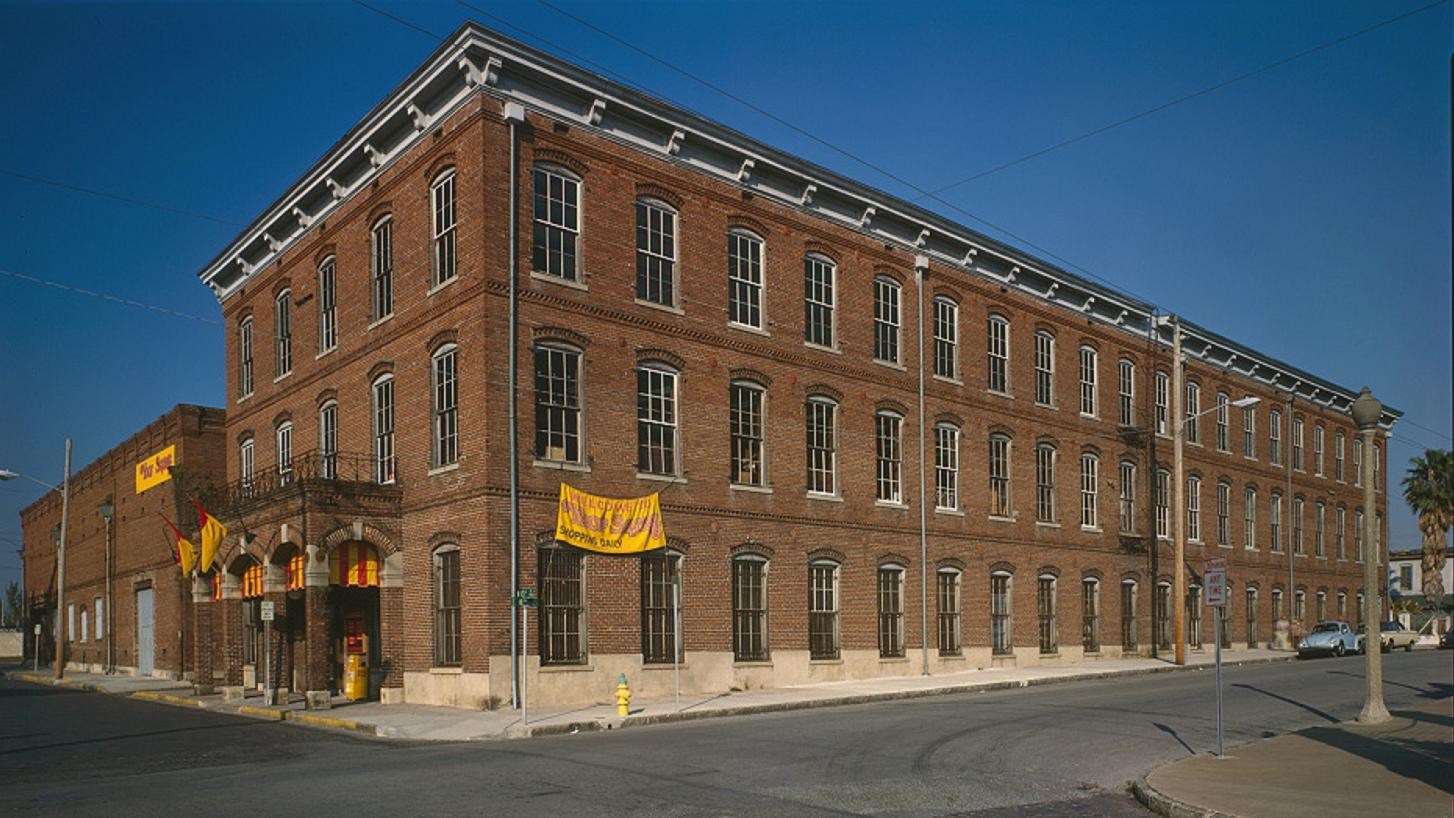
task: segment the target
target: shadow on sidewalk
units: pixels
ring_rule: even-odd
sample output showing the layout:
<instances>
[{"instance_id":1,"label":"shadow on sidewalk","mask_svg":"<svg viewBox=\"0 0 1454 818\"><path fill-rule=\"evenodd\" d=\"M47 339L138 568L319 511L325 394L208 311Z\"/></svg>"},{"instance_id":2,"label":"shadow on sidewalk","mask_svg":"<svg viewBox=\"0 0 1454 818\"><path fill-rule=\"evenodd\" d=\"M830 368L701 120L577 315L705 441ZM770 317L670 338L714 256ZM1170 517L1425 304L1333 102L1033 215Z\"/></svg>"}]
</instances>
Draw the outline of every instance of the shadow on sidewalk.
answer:
<instances>
[{"instance_id":1,"label":"shadow on sidewalk","mask_svg":"<svg viewBox=\"0 0 1454 818\"><path fill-rule=\"evenodd\" d=\"M1394 681L1385 678L1382 684L1400 687L1413 691L1422 697L1436 700L1449 697L1454 694L1454 686L1437 682L1431 682L1426 688ZM1341 675L1362 680L1366 678L1366 674L1339 670L1326 671L1331 675Z\"/></svg>"},{"instance_id":2,"label":"shadow on sidewalk","mask_svg":"<svg viewBox=\"0 0 1454 818\"><path fill-rule=\"evenodd\" d=\"M1255 686L1243 683L1233 683L1231 687L1249 690L1278 700L1292 705L1314 714L1331 723L1337 723L1339 719L1327 712L1299 701Z\"/></svg>"},{"instance_id":3,"label":"shadow on sidewalk","mask_svg":"<svg viewBox=\"0 0 1454 818\"><path fill-rule=\"evenodd\" d=\"M1439 756L1448 753L1448 743L1438 741L1377 739L1337 727L1319 727L1300 732L1306 737L1380 765L1395 774L1418 781L1445 792L1454 794L1454 776L1450 775L1449 762ZM1422 714L1409 712L1401 714L1418 719Z\"/></svg>"}]
</instances>

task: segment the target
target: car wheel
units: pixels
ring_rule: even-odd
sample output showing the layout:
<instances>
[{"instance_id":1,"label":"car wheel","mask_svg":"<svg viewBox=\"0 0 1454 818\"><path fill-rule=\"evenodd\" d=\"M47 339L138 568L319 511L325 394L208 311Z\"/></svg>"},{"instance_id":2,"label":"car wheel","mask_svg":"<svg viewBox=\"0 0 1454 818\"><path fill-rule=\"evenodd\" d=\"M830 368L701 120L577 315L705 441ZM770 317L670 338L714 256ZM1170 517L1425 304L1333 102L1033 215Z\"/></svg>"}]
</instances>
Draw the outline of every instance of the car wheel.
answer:
<instances>
[{"instance_id":1,"label":"car wheel","mask_svg":"<svg viewBox=\"0 0 1454 818\"><path fill-rule=\"evenodd\" d=\"M1346 649L1344 645L1340 642L1335 645L1333 652L1334 657L1344 657Z\"/></svg>"},{"instance_id":2,"label":"car wheel","mask_svg":"<svg viewBox=\"0 0 1454 818\"><path fill-rule=\"evenodd\" d=\"M1404 648L1406 652L1411 652L1414 646L1412 642L1406 644Z\"/></svg>"}]
</instances>

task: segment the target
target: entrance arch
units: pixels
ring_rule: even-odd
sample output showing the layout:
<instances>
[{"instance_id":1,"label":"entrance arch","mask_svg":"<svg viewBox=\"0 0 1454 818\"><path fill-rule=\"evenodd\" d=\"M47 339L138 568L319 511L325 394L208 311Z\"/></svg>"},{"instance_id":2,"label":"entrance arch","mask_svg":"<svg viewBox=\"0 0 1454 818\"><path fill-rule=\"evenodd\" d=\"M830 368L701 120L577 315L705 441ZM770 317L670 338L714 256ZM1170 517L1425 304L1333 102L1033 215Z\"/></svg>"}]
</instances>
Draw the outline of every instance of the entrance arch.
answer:
<instances>
[{"instance_id":1,"label":"entrance arch","mask_svg":"<svg viewBox=\"0 0 1454 818\"><path fill-rule=\"evenodd\" d=\"M328 595L329 607L329 639L333 677L339 690L343 687L345 662L350 654L362 654L369 673L368 698L376 698L380 687L382 650L381 636L380 575L382 564L378 548L360 539L337 543L328 553L329 577Z\"/></svg>"}]
</instances>

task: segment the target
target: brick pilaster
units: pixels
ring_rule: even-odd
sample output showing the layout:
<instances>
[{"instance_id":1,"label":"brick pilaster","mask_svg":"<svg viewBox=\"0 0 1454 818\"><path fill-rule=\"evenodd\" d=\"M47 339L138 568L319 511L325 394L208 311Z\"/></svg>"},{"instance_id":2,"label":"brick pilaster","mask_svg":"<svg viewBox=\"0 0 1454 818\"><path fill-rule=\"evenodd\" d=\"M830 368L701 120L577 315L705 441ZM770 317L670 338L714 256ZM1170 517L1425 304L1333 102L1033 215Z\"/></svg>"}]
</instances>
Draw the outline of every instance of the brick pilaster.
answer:
<instances>
[{"instance_id":1,"label":"brick pilaster","mask_svg":"<svg viewBox=\"0 0 1454 818\"><path fill-rule=\"evenodd\" d=\"M193 625L192 653L193 681L194 692L200 695L207 695L214 692L213 663L214 638L213 615L214 605L212 598L210 582L201 576L193 578L192 597Z\"/></svg>"}]
</instances>

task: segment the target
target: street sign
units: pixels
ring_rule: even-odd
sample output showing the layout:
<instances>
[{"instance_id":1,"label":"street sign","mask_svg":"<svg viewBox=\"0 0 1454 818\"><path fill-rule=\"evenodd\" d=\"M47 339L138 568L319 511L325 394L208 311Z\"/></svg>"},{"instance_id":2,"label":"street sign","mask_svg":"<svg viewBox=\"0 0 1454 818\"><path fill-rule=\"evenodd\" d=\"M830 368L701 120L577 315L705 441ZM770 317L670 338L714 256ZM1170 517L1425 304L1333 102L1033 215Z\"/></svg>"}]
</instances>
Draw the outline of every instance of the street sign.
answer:
<instances>
[{"instance_id":1,"label":"street sign","mask_svg":"<svg viewBox=\"0 0 1454 818\"><path fill-rule=\"evenodd\" d=\"M1226 559L1221 557L1213 557L1206 560L1203 573L1204 603L1207 607L1221 608L1227 606L1226 569Z\"/></svg>"},{"instance_id":2,"label":"street sign","mask_svg":"<svg viewBox=\"0 0 1454 818\"><path fill-rule=\"evenodd\" d=\"M272 601L262 601L260 605L260 610L259 615L260 621L269 622L274 621L275 617L275 603Z\"/></svg>"},{"instance_id":3,"label":"street sign","mask_svg":"<svg viewBox=\"0 0 1454 818\"><path fill-rule=\"evenodd\" d=\"M33 634L38 636L41 632L41 625L37 622L33 627Z\"/></svg>"},{"instance_id":4,"label":"street sign","mask_svg":"<svg viewBox=\"0 0 1454 818\"><path fill-rule=\"evenodd\" d=\"M527 608L532 607L537 607L538 601L534 588L521 588L517 590L515 601L515 606Z\"/></svg>"}]
</instances>

